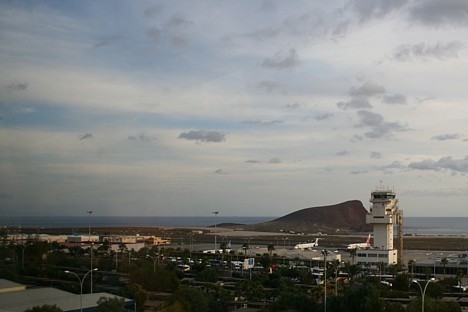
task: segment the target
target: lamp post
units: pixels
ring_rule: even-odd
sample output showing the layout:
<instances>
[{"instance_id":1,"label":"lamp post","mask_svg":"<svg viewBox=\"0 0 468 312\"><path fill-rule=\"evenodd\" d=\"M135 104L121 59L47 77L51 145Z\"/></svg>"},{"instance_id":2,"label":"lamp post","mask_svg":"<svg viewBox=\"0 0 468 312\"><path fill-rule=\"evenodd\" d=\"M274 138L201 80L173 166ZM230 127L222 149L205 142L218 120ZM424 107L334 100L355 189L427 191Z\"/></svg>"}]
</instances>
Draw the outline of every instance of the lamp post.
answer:
<instances>
[{"instance_id":1,"label":"lamp post","mask_svg":"<svg viewBox=\"0 0 468 312\"><path fill-rule=\"evenodd\" d=\"M80 276L73 272L66 270L65 273L74 275L74 276L78 278L80 285L80 311L83 311L82 305L83 287L83 283L87 275L91 273L92 275L92 271L97 271L98 269L97 268L90 270L87 272L85 274L81 279Z\"/></svg>"},{"instance_id":2,"label":"lamp post","mask_svg":"<svg viewBox=\"0 0 468 312\"><path fill-rule=\"evenodd\" d=\"M93 293L93 286L92 288L93 282L92 272L93 270L93 251L91 239L91 218L92 210L88 210L87 212L88 216L88 241L90 245L90 273L91 271L90 280L90 293Z\"/></svg>"},{"instance_id":3,"label":"lamp post","mask_svg":"<svg viewBox=\"0 0 468 312\"><path fill-rule=\"evenodd\" d=\"M434 282L438 281L434 278L431 278L426 284L424 288L424 290L422 287L419 282L415 279L412 280L412 282L417 284L419 286L422 296L422 310L420 311L424 312L424 307L425 293L428 286L430 282Z\"/></svg>"},{"instance_id":4,"label":"lamp post","mask_svg":"<svg viewBox=\"0 0 468 312\"><path fill-rule=\"evenodd\" d=\"M148 254L149 255L146 255L147 258L151 258L153 261L153 273L155 273L155 271L156 263L159 257L156 257L156 258Z\"/></svg>"},{"instance_id":5,"label":"lamp post","mask_svg":"<svg viewBox=\"0 0 468 312\"><path fill-rule=\"evenodd\" d=\"M29 245L22 244L21 245L17 245L22 249L22 271L24 268L24 262L25 254L25 250L28 246Z\"/></svg>"},{"instance_id":6,"label":"lamp post","mask_svg":"<svg viewBox=\"0 0 468 312\"><path fill-rule=\"evenodd\" d=\"M342 261L338 263L333 263L333 262L331 263L335 269L335 296L337 296L337 292L338 276L338 271L341 266L344 262Z\"/></svg>"},{"instance_id":7,"label":"lamp post","mask_svg":"<svg viewBox=\"0 0 468 312\"><path fill-rule=\"evenodd\" d=\"M324 258L324 311L326 312L327 310L327 264L326 260L329 254L329 251L325 249L326 250L322 250L322 254Z\"/></svg>"},{"instance_id":8,"label":"lamp post","mask_svg":"<svg viewBox=\"0 0 468 312\"><path fill-rule=\"evenodd\" d=\"M214 230L215 234L214 248L214 252L216 255L217 251L217 231L216 227L217 227L216 217L219 213L219 211L213 211L212 214L214 214L215 220Z\"/></svg>"}]
</instances>

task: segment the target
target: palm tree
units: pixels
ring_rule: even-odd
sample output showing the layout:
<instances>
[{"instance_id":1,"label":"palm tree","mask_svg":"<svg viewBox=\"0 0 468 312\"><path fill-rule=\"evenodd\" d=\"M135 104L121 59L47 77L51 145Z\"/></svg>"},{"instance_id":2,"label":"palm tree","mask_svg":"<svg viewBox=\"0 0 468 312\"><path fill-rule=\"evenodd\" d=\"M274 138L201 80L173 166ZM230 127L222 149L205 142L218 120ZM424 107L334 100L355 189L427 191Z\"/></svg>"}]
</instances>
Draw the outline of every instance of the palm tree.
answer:
<instances>
[{"instance_id":1,"label":"palm tree","mask_svg":"<svg viewBox=\"0 0 468 312\"><path fill-rule=\"evenodd\" d=\"M270 258L271 258L272 254L272 253L275 249L273 244L271 242L267 247Z\"/></svg>"},{"instance_id":2,"label":"palm tree","mask_svg":"<svg viewBox=\"0 0 468 312\"><path fill-rule=\"evenodd\" d=\"M361 268L360 265L357 265L351 264L348 262L346 263L345 264L345 270L348 274L349 280L349 282L352 286L352 284L354 281L354 277L361 272Z\"/></svg>"},{"instance_id":3,"label":"palm tree","mask_svg":"<svg viewBox=\"0 0 468 312\"><path fill-rule=\"evenodd\" d=\"M414 270L415 262L416 261L412 259L408 261L408 270L411 270L411 278L413 278Z\"/></svg>"},{"instance_id":4,"label":"palm tree","mask_svg":"<svg viewBox=\"0 0 468 312\"><path fill-rule=\"evenodd\" d=\"M357 254L357 249L355 248L351 249L349 251L352 261L351 264L353 264L353 266L355 262L355 258Z\"/></svg>"},{"instance_id":5,"label":"palm tree","mask_svg":"<svg viewBox=\"0 0 468 312\"><path fill-rule=\"evenodd\" d=\"M446 266L448 263L448 259L446 258L442 258L441 261L441 263L443 267L443 279L445 279L446 267Z\"/></svg>"},{"instance_id":6,"label":"palm tree","mask_svg":"<svg viewBox=\"0 0 468 312\"><path fill-rule=\"evenodd\" d=\"M221 252L222 256L222 260L224 260L224 255L227 249L227 245L226 242L222 242L220 245Z\"/></svg>"}]
</instances>

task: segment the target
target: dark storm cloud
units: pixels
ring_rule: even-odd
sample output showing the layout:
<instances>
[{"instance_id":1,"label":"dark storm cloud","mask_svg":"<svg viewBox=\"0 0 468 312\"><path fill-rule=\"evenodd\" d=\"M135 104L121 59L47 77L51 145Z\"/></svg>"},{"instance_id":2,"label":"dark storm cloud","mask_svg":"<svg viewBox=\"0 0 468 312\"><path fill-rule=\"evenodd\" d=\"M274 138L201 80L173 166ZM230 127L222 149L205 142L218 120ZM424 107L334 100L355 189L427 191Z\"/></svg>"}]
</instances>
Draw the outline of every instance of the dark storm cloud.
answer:
<instances>
[{"instance_id":1,"label":"dark storm cloud","mask_svg":"<svg viewBox=\"0 0 468 312\"><path fill-rule=\"evenodd\" d=\"M445 134L437 135L432 137L431 140L443 141L450 140L456 140L461 138L461 134L455 133L451 134Z\"/></svg>"},{"instance_id":2,"label":"dark storm cloud","mask_svg":"<svg viewBox=\"0 0 468 312\"><path fill-rule=\"evenodd\" d=\"M409 128L405 125L398 122L386 122L383 116L377 113L372 112L364 110L361 110L357 112L360 122L354 126L358 128L364 127L365 128L370 128L370 130L364 133L364 136L368 138L376 138L387 137L392 136L394 132L409 131Z\"/></svg>"},{"instance_id":3,"label":"dark storm cloud","mask_svg":"<svg viewBox=\"0 0 468 312\"><path fill-rule=\"evenodd\" d=\"M274 93L272 92L285 93L287 88L279 83L272 81L260 81L257 85L257 87L261 90L266 93Z\"/></svg>"},{"instance_id":4,"label":"dark storm cloud","mask_svg":"<svg viewBox=\"0 0 468 312\"><path fill-rule=\"evenodd\" d=\"M407 104L407 100L405 96L400 94L395 94L391 95L384 95L382 98L382 102L386 103L387 104Z\"/></svg>"},{"instance_id":5,"label":"dark storm cloud","mask_svg":"<svg viewBox=\"0 0 468 312\"><path fill-rule=\"evenodd\" d=\"M276 158L273 158L269 159L268 163L273 164L280 164L282 162L281 159L274 157Z\"/></svg>"},{"instance_id":6,"label":"dark storm cloud","mask_svg":"<svg viewBox=\"0 0 468 312\"><path fill-rule=\"evenodd\" d=\"M339 108L343 110L354 109L369 109L373 107L370 103L368 99L366 98L358 97L360 98L352 98L351 100L347 101L341 101L336 104L338 108Z\"/></svg>"},{"instance_id":7,"label":"dark storm cloud","mask_svg":"<svg viewBox=\"0 0 468 312\"><path fill-rule=\"evenodd\" d=\"M436 161L429 159L424 160L417 162L413 162L408 165L408 168L418 170L432 170L436 171L443 170L448 170L458 172L468 172L468 156L465 156L465 158L459 159L453 159L452 156L443 157Z\"/></svg>"},{"instance_id":8,"label":"dark storm cloud","mask_svg":"<svg viewBox=\"0 0 468 312\"><path fill-rule=\"evenodd\" d=\"M260 10L263 11L268 12L275 11L277 8L275 2L271 0L267 0L263 1L260 7Z\"/></svg>"},{"instance_id":9,"label":"dark storm cloud","mask_svg":"<svg viewBox=\"0 0 468 312\"><path fill-rule=\"evenodd\" d=\"M415 5L410 8L410 19L429 26L436 26L452 25L456 26L461 25L468 25L468 1L464 0L428 0L424 1L419 1L415 3Z\"/></svg>"},{"instance_id":10,"label":"dark storm cloud","mask_svg":"<svg viewBox=\"0 0 468 312\"><path fill-rule=\"evenodd\" d=\"M248 39L256 42L269 40L281 37L289 41L293 38L300 38L300 40L305 40L326 34L326 29L323 20L318 12L311 13L307 12L302 14L289 16L276 25L257 29L247 32L235 34L229 34L223 37L222 40L228 42L238 39Z\"/></svg>"},{"instance_id":11,"label":"dark storm cloud","mask_svg":"<svg viewBox=\"0 0 468 312\"><path fill-rule=\"evenodd\" d=\"M286 106L286 108L294 110L297 109L301 108L303 105L299 103L288 103L284 106Z\"/></svg>"},{"instance_id":12,"label":"dark storm cloud","mask_svg":"<svg viewBox=\"0 0 468 312\"><path fill-rule=\"evenodd\" d=\"M146 18L150 18L160 13L161 12L163 7L160 5L154 5L156 6L152 6L144 10L144 15Z\"/></svg>"},{"instance_id":13,"label":"dark storm cloud","mask_svg":"<svg viewBox=\"0 0 468 312\"><path fill-rule=\"evenodd\" d=\"M347 101L341 101L336 104L338 108L343 110L354 109L370 109L373 107L370 103L371 98L385 93L385 87L379 84L369 81L368 81L358 87L351 87L347 94L352 98Z\"/></svg>"},{"instance_id":14,"label":"dark storm cloud","mask_svg":"<svg viewBox=\"0 0 468 312\"><path fill-rule=\"evenodd\" d=\"M406 5L410 1L406 0L394 0L390 1L386 0L352 0L347 2L345 6L344 10L350 10L354 12L359 22L366 22L369 20L378 18L378 20L389 14L400 9Z\"/></svg>"},{"instance_id":15,"label":"dark storm cloud","mask_svg":"<svg viewBox=\"0 0 468 312\"><path fill-rule=\"evenodd\" d=\"M99 48L104 47L110 45L115 42L119 41L123 38L122 37L121 35L112 35L108 36L104 36L100 38L98 42L94 45L94 48Z\"/></svg>"},{"instance_id":16,"label":"dark storm cloud","mask_svg":"<svg viewBox=\"0 0 468 312\"><path fill-rule=\"evenodd\" d=\"M357 126L360 127L375 127L380 125L384 123L384 119L382 115L368 111L364 110L362 110L357 112L360 122Z\"/></svg>"},{"instance_id":17,"label":"dark storm cloud","mask_svg":"<svg viewBox=\"0 0 468 312\"><path fill-rule=\"evenodd\" d=\"M82 140L90 139L93 138L93 135L90 133L86 133L81 136L79 138L80 142Z\"/></svg>"},{"instance_id":18,"label":"dark storm cloud","mask_svg":"<svg viewBox=\"0 0 468 312\"><path fill-rule=\"evenodd\" d=\"M382 156L383 155L379 152L371 152L370 157L371 158L376 159L380 159Z\"/></svg>"},{"instance_id":19,"label":"dark storm cloud","mask_svg":"<svg viewBox=\"0 0 468 312\"><path fill-rule=\"evenodd\" d=\"M146 142L150 142L156 140L157 140L157 138L149 136L146 134L144 133L141 133L137 134L128 136L127 140L132 141Z\"/></svg>"},{"instance_id":20,"label":"dark storm cloud","mask_svg":"<svg viewBox=\"0 0 468 312\"><path fill-rule=\"evenodd\" d=\"M23 91L27 89L28 88L28 84L25 82L15 82L7 85L6 88L9 91Z\"/></svg>"},{"instance_id":21,"label":"dark storm cloud","mask_svg":"<svg viewBox=\"0 0 468 312\"><path fill-rule=\"evenodd\" d=\"M170 45L176 48L184 48L188 46L189 44L189 39L184 36L171 36L169 39Z\"/></svg>"},{"instance_id":22,"label":"dark storm cloud","mask_svg":"<svg viewBox=\"0 0 468 312\"><path fill-rule=\"evenodd\" d=\"M351 171L350 174L355 175L361 174L365 174L369 172L365 170L357 170L355 171Z\"/></svg>"},{"instance_id":23,"label":"dark storm cloud","mask_svg":"<svg viewBox=\"0 0 468 312\"><path fill-rule=\"evenodd\" d=\"M332 113L322 113L324 114L320 114L316 116L315 117L314 119L318 121L326 120L330 119L333 115Z\"/></svg>"},{"instance_id":24,"label":"dark storm cloud","mask_svg":"<svg viewBox=\"0 0 468 312\"><path fill-rule=\"evenodd\" d=\"M178 137L180 139L192 140L202 142L216 142L216 143L225 141L225 135L224 133L219 131L201 130L190 130L192 131L184 132L180 133Z\"/></svg>"},{"instance_id":25,"label":"dark storm cloud","mask_svg":"<svg viewBox=\"0 0 468 312\"><path fill-rule=\"evenodd\" d=\"M410 45L401 45L397 47L393 54L392 59L399 61L410 61L416 59L424 59L422 60L435 59L442 60L450 58L454 58L459 57L459 53L464 46L462 42L457 41L453 41L445 44L441 43L437 43L433 45L429 45L425 43L421 43Z\"/></svg>"},{"instance_id":26,"label":"dark storm cloud","mask_svg":"<svg viewBox=\"0 0 468 312\"><path fill-rule=\"evenodd\" d=\"M151 27L153 28L149 28L146 32L146 34L150 39L153 43L159 43L161 39L161 31L160 29L156 27Z\"/></svg>"},{"instance_id":27,"label":"dark storm cloud","mask_svg":"<svg viewBox=\"0 0 468 312\"><path fill-rule=\"evenodd\" d=\"M391 163L391 164L380 167L378 169L387 173L393 173L394 170L397 170L402 171L407 170L407 167L402 163L398 161L395 161Z\"/></svg>"},{"instance_id":28,"label":"dark storm cloud","mask_svg":"<svg viewBox=\"0 0 468 312\"><path fill-rule=\"evenodd\" d=\"M275 157L266 161L262 160L258 160L252 159L247 160L246 163L255 164L267 163L268 164L278 164L282 163L282 160L279 158Z\"/></svg>"},{"instance_id":29,"label":"dark storm cloud","mask_svg":"<svg viewBox=\"0 0 468 312\"><path fill-rule=\"evenodd\" d=\"M369 81L358 87L354 87L350 88L348 94L353 97L370 97L385 93L385 87L376 83Z\"/></svg>"},{"instance_id":30,"label":"dark storm cloud","mask_svg":"<svg viewBox=\"0 0 468 312\"><path fill-rule=\"evenodd\" d=\"M4 193L0 193L0 199L12 199L13 197L13 195L12 194Z\"/></svg>"},{"instance_id":31,"label":"dark storm cloud","mask_svg":"<svg viewBox=\"0 0 468 312\"><path fill-rule=\"evenodd\" d=\"M386 16L395 12L402 11L409 2L409 0L395 0L391 1L385 0L348 0L346 4L335 12L335 15L341 17L336 20L333 27L329 27L329 33L334 37L341 37L346 35L357 24L363 24L376 19L384 19Z\"/></svg>"},{"instance_id":32,"label":"dark storm cloud","mask_svg":"<svg viewBox=\"0 0 468 312\"><path fill-rule=\"evenodd\" d=\"M256 163L254 164L258 163L262 163L261 162L260 160L249 159L251 160L247 160L246 163Z\"/></svg>"},{"instance_id":33,"label":"dark storm cloud","mask_svg":"<svg viewBox=\"0 0 468 312\"><path fill-rule=\"evenodd\" d=\"M170 29L175 28L187 28L193 25L194 23L191 21L187 19L182 15L180 14L175 14L177 15L173 15L165 24L166 27Z\"/></svg>"},{"instance_id":34,"label":"dark storm cloud","mask_svg":"<svg viewBox=\"0 0 468 312\"><path fill-rule=\"evenodd\" d=\"M262 66L263 67L267 68L282 69L287 69L297 67L300 63L297 53L295 49L290 49L286 55L280 53L271 58L267 58L263 61Z\"/></svg>"},{"instance_id":35,"label":"dark storm cloud","mask_svg":"<svg viewBox=\"0 0 468 312\"><path fill-rule=\"evenodd\" d=\"M284 122L283 120L277 120L265 121L258 119L254 120L246 120L242 121L243 124L252 125L265 125L267 126L276 124L280 124Z\"/></svg>"}]
</instances>

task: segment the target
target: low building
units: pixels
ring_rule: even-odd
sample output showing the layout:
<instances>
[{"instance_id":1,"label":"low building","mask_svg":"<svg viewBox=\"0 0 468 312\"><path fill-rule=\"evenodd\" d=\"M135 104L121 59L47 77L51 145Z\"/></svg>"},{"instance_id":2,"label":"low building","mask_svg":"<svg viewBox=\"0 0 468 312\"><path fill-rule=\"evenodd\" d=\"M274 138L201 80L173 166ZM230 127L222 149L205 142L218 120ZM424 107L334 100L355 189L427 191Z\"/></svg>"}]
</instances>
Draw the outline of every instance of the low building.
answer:
<instances>
[{"instance_id":1,"label":"low building","mask_svg":"<svg viewBox=\"0 0 468 312\"><path fill-rule=\"evenodd\" d=\"M393 264L397 264L397 250L395 249L388 250L370 249L361 249L363 250L358 250L356 255L357 263L364 267L369 267L369 268L378 266L381 263L385 263L386 265Z\"/></svg>"},{"instance_id":2,"label":"low building","mask_svg":"<svg viewBox=\"0 0 468 312\"><path fill-rule=\"evenodd\" d=\"M70 235L67 237L67 241L71 243L81 243L94 242L98 242L100 241L100 237L97 235Z\"/></svg>"},{"instance_id":3,"label":"low building","mask_svg":"<svg viewBox=\"0 0 468 312\"><path fill-rule=\"evenodd\" d=\"M115 298L124 298L117 296L103 292L83 295L71 293L57 289L48 287L34 288L28 289L23 285L0 279L0 311L5 312L21 312L34 307L45 305L55 305L66 312L85 310L90 310L96 308L98 300L102 297L110 299ZM135 301L124 297L125 305L133 310Z\"/></svg>"}]
</instances>

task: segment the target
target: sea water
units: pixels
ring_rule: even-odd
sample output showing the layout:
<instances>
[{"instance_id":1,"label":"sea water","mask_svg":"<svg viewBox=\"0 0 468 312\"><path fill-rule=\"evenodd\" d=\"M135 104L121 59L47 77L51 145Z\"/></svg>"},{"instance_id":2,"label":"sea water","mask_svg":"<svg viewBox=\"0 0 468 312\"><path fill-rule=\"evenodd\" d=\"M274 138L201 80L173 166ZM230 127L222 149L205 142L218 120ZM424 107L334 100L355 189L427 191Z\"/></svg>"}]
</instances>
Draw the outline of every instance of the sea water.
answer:
<instances>
[{"instance_id":1,"label":"sea water","mask_svg":"<svg viewBox=\"0 0 468 312\"><path fill-rule=\"evenodd\" d=\"M90 225L94 227L121 227L125 226L132 227L207 227L223 223L234 223L251 225L251 230L255 230L254 224L273 220L278 217L270 216L256 217L222 216L198 217L172 217L124 216L44 216L0 216L0 226L14 226L28 228L70 228L70 229L87 227ZM463 236L468 236L468 217L404 217L404 234L411 235L441 235L446 236L450 235Z\"/></svg>"}]
</instances>

